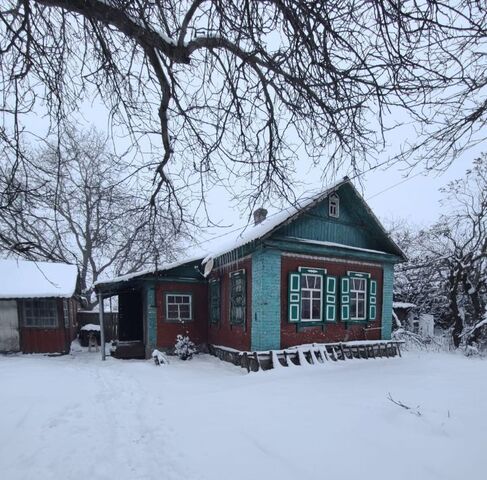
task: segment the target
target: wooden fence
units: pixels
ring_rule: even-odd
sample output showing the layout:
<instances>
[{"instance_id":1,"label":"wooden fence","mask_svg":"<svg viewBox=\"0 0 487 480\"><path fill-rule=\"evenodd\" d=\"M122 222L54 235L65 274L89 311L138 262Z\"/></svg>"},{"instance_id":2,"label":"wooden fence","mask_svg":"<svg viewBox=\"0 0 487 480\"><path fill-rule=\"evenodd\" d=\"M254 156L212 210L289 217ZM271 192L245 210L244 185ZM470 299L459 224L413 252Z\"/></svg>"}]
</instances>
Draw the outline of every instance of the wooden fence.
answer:
<instances>
[{"instance_id":1,"label":"wooden fence","mask_svg":"<svg viewBox=\"0 0 487 480\"><path fill-rule=\"evenodd\" d=\"M392 341L379 341L349 342L321 344L314 344L289 348L284 350L277 350L254 352L244 352L210 344L209 349L210 354L253 372L280 367L288 367L321 364L330 361L344 361L348 359L364 359L401 356L400 345L402 341L390 340Z\"/></svg>"}]
</instances>

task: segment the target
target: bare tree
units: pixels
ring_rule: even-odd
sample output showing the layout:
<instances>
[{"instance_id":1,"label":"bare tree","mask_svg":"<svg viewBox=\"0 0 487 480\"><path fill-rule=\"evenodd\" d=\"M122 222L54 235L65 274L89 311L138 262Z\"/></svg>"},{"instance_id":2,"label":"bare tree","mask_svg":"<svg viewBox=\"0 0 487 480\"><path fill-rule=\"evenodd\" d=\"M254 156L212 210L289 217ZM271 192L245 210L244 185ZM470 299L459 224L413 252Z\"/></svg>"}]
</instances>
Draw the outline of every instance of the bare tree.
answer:
<instances>
[{"instance_id":1,"label":"bare tree","mask_svg":"<svg viewBox=\"0 0 487 480\"><path fill-rule=\"evenodd\" d=\"M53 144L38 152L31 152L27 171L21 176L17 175L16 183L9 181L11 168L15 168L15 161L8 167L0 168L0 181L18 186L9 197L5 198L0 217L0 247L32 260L42 259L72 263L78 266L82 299L85 308L91 309L96 303L92 285L101 275L127 273L152 266L160 260L173 260L178 251L176 243L183 233L174 230L172 220L161 213L156 222L152 222L146 210L147 200L140 196L141 190L132 182L124 181L126 163L109 151L104 137L95 130L78 132L72 128L67 128L57 143Z\"/></svg>"},{"instance_id":2,"label":"bare tree","mask_svg":"<svg viewBox=\"0 0 487 480\"><path fill-rule=\"evenodd\" d=\"M107 105L115 121L123 123L139 145L145 135L163 147L155 171L154 196L163 191L175 198L175 187L168 177L171 157L205 179L200 180L203 193L208 181L220 181L224 176L245 177L250 189L250 204L271 192L290 193L293 167L304 150L329 173L344 165L361 170L384 144L384 132L404 121L414 121L419 131L419 142L407 146L402 156L415 165L417 154L425 156L427 168L445 168L485 123L487 108L484 42L487 34L486 3L479 0L456 0L451 2L382 0L336 0L309 2L298 0L56 0L5 0L0 8L0 40L3 125L2 138L7 144L22 135L21 115L46 105L54 127L80 105L80 101L94 90Z\"/></svg>"},{"instance_id":3,"label":"bare tree","mask_svg":"<svg viewBox=\"0 0 487 480\"><path fill-rule=\"evenodd\" d=\"M464 338L467 342L475 342L482 333L482 328L476 328L484 318L487 305L487 155L483 154L474 164L463 179L453 181L443 189L444 198L443 205L446 211L434 225L428 229L416 232L403 228L396 230L396 237L405 248L410 260L408 264L398 266L396 293L400 299L417 303L423 311L435 314L439 323L451 328L454 345L458 347Z\"/></svg>"}]
</instances>

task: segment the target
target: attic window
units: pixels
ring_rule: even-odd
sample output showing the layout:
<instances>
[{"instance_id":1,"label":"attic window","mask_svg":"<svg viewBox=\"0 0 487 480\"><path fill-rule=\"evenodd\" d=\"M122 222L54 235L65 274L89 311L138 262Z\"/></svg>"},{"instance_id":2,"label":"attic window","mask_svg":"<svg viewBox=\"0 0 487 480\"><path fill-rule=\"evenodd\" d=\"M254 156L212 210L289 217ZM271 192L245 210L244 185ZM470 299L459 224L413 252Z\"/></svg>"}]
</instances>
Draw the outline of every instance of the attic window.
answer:
<instances>
[{"instance_id":1,"label":"attic window","mask_svg":"<svg viewBox=\"0 0 487 480\"><path fill-rule=\"evenodd\" d=\"M334 193L329 196L329 216L332 217L338 218L339 216L339 196L335 193Z\"/></svg>"}]
</instances>

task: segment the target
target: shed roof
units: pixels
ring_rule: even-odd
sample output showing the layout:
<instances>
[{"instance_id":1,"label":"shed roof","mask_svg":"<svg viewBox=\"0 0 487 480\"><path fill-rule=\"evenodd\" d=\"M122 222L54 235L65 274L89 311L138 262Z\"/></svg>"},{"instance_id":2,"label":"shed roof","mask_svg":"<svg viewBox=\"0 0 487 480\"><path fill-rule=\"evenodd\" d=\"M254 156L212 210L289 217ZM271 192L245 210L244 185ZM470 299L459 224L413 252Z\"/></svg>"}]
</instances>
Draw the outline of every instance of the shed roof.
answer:
<instances>
[{"instance_id":1,"label":"shed roof","mask_svg":"<svg viewBox=\"0 0 487 480\"><path fill-rule=\"evenodd\" d=\"M29 298L42 298L53 297L70 298L75 293L78 273L76 266L63 263L58 263L18 260L15 259L0 259L0 299Z\"/></svg>"}]
</instances>

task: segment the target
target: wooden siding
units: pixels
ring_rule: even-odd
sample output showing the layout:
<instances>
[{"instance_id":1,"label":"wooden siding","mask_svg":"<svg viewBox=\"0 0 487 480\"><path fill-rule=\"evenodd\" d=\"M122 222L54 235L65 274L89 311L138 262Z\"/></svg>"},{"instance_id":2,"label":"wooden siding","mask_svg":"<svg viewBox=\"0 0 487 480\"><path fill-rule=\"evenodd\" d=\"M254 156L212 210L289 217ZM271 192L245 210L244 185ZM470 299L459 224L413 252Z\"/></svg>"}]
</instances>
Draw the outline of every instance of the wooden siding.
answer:
<instances>
[{"instance_id":1,"label":"wooden siding","mask_svg":"<svg viewBox=\"0 0 487 480\"><path fill-rule=\"evenodd\" d=\"M157 315L157 346L163 349L169 349L175 346L177 334L188 336L196 345L207 344L208 307L208 287L206 283L165 282L156 285L155 290L155 295ZM172 293L192 294L192 307L193 317L191 321L181 322L167 321L165 311L165 295Z\"/></svg>"},{"instance_id":2,"label":"wooden siding","mask_svg":"<svg viewBox=\"0 0 487 480\"><path fill-rule=\"evenodd\" d=\"M251 350L267 350L280 348L280 306L281 262L281 251L262 249L255 252L252 256L252 296L251 301L252 307Z\"/></svg>"},{"instance_id":3,"label":"wooden siding","mask_svg":"<svg viewBox=\"0 0 487 480\"><path fill-rule=\"evenodd\" d=\"M385 251L390 251L390 246L364 207L356 198L350 186L344 185L338 191L340 202L340 214L338 219L328 216L328 197L324 200L289 224L284 226L276 231L272 238L279 239L286 237L293 237L312 240L332 242L357 247Z\"/></svg>"},{"instance_id":4,"label":"wooden siding","mask_svg":"<svg viewBox=\"0 0 487 480\"><path fill-rule=\"evenodd\" d=\"M215 345L222 345L240 350L249 350L251 347L251 326L252 304L252 262L250 258L246 258L217 269L212 273L211 278L219 278L221 287L221 295L220 322L208 325L208 342ZM247 297L246 318L246 322L244 326L230 325L230 272L241 269L245 269L246 273L246 293Z\"/></svg>"},{"instance_id":5,"label":"wooden siding","mask_svg":"<svg viewBox=\"0 0 487 480\"><path fill-rule=\"evenodd\" d=\"M19 307L20 333L20 348L23 353L69 353L71 342L76 336L76 318L72 319L70 326L65 327L64 318L63 299L55 299L57 304L58 322L57 328L26 327L23 323L23 307L21 299L18 302ZM76 301L70 298L70 308L71 316L76 306Z\"/></svg>"},{"instance_id":6,"label":"wooden siding","mask_svg":"<svg viewBox=\"0 0 487 480\"><path fill-rule=\"evenodd\" d=\"M296 256L282 256L281 265L281 348L286 348L300 344L349 341L356 340L377 340L381 338L381 318L383 271L381 265L373 266L369 264L336 262ZM320 268L326 268L328 274L340 277L346 275L348 270L370 273L372 278L376 280L378 285L377 298L377 308L378 314L375 321L364 323L345 322L339 321L321 326L302 326L288 322L288 274L297 271L299 267Z\"/></svg>"}]
</instances>

